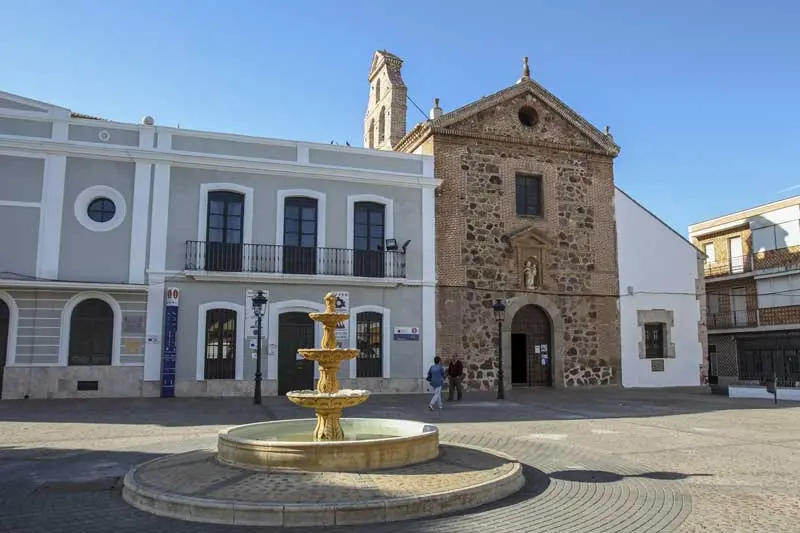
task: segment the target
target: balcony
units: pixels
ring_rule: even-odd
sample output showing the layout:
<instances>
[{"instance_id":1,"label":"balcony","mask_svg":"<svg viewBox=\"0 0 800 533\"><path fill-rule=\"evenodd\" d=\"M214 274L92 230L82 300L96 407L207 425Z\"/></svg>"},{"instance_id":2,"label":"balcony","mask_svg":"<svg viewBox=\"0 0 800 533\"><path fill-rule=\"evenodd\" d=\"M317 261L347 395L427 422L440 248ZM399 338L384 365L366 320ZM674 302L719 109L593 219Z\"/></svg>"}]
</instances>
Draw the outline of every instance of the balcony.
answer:
<instances>
[{"instance_id":1,"label":"balcony","mask_svg":"<svg viewBox=\"0 0 800 533\"><path fill-rule=\"evenodd\" d=\"M707 313L707 330L713 330L755 327L759 326L759 312L755 309L750 309L719 313Z\"/></svg>"},{"instance_id":2,"label":"balcony","mask_svg":"<svg viewBox=\"0 0 800 533\"><path fill-rule=\"evenodd\" d=\"M737 274L743 274L746 272L752 272L753 268L753 255L744 255L740 257L732 257L723 261L715 261L711 263L705 263L703 274L708 278L713 278L721 276L729 276Z\"/></svg>"},{"instance_id":3,"label":"balcony","mask_svg":"<svg viewBox=\"0 0 800 533\"><path fill-rule=\"evenodd\" d=\"M405 252L399 251L380 251L294 246L283 246L263 244L233 244L198 241L185 241L185 270L224 273L243 273L344 276L370 278L405 278L406 274Z\"/></svg>"},{"instance_id":4,"label":"balcony","mask_svg":"<svg viewBox=\"0 0 800 533\"><path fill-rule=\"evenodd\" d=\"M706 262L704 266L704 277L711 278L742 274L756 271L777 269L792 270L800 267L800 247L794 246L779 249L769 250L713 262Z\"/></svg>"}]
</instances>

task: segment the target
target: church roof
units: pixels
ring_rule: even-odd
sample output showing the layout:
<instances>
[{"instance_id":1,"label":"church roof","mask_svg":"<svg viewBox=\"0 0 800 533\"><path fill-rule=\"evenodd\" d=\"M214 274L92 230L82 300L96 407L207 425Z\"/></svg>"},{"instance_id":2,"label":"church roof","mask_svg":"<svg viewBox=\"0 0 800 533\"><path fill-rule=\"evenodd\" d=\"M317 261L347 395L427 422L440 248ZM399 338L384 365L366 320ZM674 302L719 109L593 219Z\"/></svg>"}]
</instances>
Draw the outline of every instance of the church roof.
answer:
<instances>
[{"instance_id":1,"label":"church roof","mask_svg":"<svg viewBox=\"0 0 800 533\"><path fill-rule=\"evenodd\" d=\"M520 80L513 85L454 110L444 114L435 119L419 123L398 143L398 149L414 144L423 137L428 130L444 130L453 125L496 105L525 93L529 92L597 144L600 149L612 156L619 155L620 147L616 144L608 131L602 132L573 110L562 101L530 77L526 67Z\"/></svg>"}]
</instances>

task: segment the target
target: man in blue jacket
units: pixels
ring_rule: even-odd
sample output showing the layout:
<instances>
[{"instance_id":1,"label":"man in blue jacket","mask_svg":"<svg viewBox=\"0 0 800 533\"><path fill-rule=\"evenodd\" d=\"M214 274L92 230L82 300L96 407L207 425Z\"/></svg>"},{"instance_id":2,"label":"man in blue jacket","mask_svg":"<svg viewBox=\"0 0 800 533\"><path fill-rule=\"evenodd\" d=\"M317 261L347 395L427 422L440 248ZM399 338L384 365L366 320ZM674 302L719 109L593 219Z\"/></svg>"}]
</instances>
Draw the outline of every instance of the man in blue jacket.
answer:
<instances>
[{"instance_id":1,"label":"man in blue jacket","mask_svg":"<svg viewBox=\"0 0 800 533\"><path fill-rule=\"evenodd\" d=\"M435 356L434 363L428 370L427 379L433 389L433 395L429 404L429 409L432 411L437 404L440 410L442 407L441 392L445 379L445 370L441 364L441 360L439 356Z\"/></svg>"}]
</instances>

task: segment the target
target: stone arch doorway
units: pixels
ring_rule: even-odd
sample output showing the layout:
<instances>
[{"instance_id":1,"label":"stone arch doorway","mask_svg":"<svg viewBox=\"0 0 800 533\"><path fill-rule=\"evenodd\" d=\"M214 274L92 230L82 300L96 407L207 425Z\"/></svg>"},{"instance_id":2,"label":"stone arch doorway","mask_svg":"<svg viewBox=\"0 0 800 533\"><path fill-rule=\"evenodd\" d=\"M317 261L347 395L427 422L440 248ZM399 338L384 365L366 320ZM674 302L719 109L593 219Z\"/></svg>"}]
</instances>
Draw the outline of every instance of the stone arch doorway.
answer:
<instances>
[{"instance_id":1,"label":"stone arch doorway","mask_svg":"<svg viewBox=\"0 0 800 533\"><path fill-rule=\"evenodd\" d=\"M542 308L533 304L528 304L520 308L513 316L511 326L511 376L512 386L553 386L554 382L553 345L553 325L546 311Z\"/></svg>"}]
</instances>

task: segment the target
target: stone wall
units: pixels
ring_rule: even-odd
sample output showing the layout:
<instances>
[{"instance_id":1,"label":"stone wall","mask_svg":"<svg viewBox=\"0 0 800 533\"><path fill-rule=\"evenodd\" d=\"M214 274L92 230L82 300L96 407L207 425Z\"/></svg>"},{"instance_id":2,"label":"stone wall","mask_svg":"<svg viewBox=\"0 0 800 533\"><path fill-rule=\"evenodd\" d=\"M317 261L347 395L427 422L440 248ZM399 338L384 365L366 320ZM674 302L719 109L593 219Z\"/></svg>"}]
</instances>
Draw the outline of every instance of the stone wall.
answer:
<instances>
[{"instance_id":1,"label":"stone wall","mask_svg":"<svg viewBox=\"0 0 800 533\"><path fill-rule=\"evenodd\" d=\"M497 343L497 327L491 305L494 298L512 298L524 293L518 250L527 244L513 237L529 228L543 251L541 286L532 291L552 300L559 316L550 318L559 326L552 334L557 345L555 386L618 384L620 379L619 313L617 304L618 280L612 156L589 151L589 142L575 132L572 126L530 94L510 100L444 133L433 132L436 176L444 181L437 199L438 353L443 356L459 355L466 363L468 389L487 389L494 386ZM542 175L543 216L539 217L519 217L515 210L515 179L517 171ZM546 131L547 146L535 142L536 135L518 128L518 110L522 104L536 107L540 120L537 129ZM496 140L497 135L507 135L508 142ZM480 136L487 132L494 136L491 140ZM557 141L564 145L563 149L552 147Z\"/></svg>"}]
</instances>

